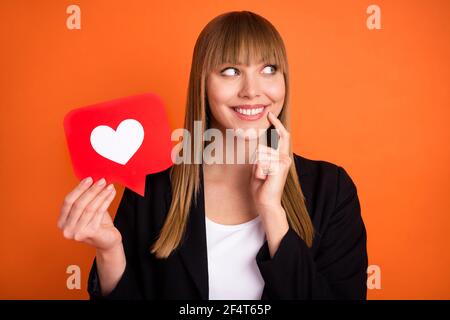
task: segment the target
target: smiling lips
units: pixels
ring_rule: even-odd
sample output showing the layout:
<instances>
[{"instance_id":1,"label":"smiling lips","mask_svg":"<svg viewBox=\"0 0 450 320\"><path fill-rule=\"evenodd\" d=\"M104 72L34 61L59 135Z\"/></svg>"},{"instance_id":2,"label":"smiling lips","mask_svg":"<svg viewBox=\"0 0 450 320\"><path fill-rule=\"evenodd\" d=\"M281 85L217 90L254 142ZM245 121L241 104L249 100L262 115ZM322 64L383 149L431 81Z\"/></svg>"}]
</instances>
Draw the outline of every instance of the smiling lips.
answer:
<instances>
[{"instance_id":1,"label":"smiling lips","mask_svg":"<svg viewBox=\"0 0 450 320\"><path fill-rule=\"evenodd\" d=\"M260 119L263 116L264 112L263 112L267 105L259 104L255 104L257 105L240 105L232 108L237 116L241 119L243 120L252 121Z\"/></svg>"}]
</instances>

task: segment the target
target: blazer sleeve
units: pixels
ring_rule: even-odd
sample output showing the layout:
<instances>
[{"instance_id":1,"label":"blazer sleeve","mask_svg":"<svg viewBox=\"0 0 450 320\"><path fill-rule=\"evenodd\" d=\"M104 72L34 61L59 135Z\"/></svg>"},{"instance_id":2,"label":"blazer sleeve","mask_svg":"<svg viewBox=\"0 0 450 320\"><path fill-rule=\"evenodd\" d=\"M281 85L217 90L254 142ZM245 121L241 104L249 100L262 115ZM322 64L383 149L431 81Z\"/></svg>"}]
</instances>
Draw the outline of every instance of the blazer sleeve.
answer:
<instances>
[{"instance_id":1,"label":"blazer sleeve","mask_svg":"<svg viewBox=\"0 0 450 320\"><path fill-rule=\"evenodd\" d=\"M90 300L104 300L127 299L144 299L141 290L138 284L138 275L136 257L135 230L136 208L136 200L135 196L131 190L125 187L125 188L114 219L114 224L121 234L126 258L126 265L125 270L115 288L107 295L103 296L101 292L101 286L98 275L97 270L96 258L95 257L93 263L88 280L88 291Z\"/></svg>"},{"instance_id":2,"label":"blazer sleeve","mask_svg":"<svg viewBox=\"0 0 450 320\"><path fill-rule=\"evenodd\" d=\"M356 187L343 167L338 167L338 183L336 199L336 205L329 219L327 227L323 233L317 253L314 258L310 249L291 227L286 233L273 257L270 257L267 241L262 246L256 257L257 264L265 283L263 295L270 299L350 299L359 300L366 299L367 288L366 284L368 260L366 246L366 230L361 215L360 205Z\"/></svg>"}]
</instances>

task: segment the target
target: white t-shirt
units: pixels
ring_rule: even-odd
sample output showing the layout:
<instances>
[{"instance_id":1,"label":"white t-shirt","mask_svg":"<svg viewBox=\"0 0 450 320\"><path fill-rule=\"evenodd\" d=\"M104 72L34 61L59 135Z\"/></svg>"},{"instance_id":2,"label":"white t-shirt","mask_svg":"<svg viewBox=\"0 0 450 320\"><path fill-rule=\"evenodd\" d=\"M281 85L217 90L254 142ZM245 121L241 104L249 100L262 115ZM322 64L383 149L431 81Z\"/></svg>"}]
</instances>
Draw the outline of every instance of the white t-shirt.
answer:
<instances>
[{"instance_id":1,"label":"white t-shirt","mask_svg":"<svg viewBox=\"0 0 450 320\"><path fill-rule=\"evenodd\" d=\"M230 300L234 299L239 300L260 300L264 286L264 282L256 262L256 256L259 250L264 243L265 239L265 233L259 216L245 223L236 225L225 225L214 222L205 216L207 241L208 266L209 288L209 300Z\"/></svg>"}]
</instances>

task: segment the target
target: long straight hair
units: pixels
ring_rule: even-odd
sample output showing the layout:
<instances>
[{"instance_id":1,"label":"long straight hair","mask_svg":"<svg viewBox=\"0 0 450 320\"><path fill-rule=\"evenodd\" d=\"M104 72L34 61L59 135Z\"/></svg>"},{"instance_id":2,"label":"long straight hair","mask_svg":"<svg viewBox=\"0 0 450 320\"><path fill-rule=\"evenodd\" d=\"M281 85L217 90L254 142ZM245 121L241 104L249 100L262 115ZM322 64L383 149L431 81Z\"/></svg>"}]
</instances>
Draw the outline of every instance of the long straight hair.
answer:
<instances>
[{"instance_id":1,"label":"long straight hair","mask_svg":"<svg viewBox=\"0 0 450 320\"><path fill-rule=\"evenodd\" d=\"M284 76L285 86L285 98L283 108L278 118L290 132L289 99L289 74L286 50L282 39L275 27L267 20L259 15L248 11L233 11L218 16L209 22L201 32L196 42L194 49L189 81L184 127L190 133L194 133L194 121L201 121L202 132L208 129L210 112L205 88L207 75L213 70L224 63L236 64L240 62L248 64L253 60L277 65ZM170 175L172 191L172 199L169 211L158 238L151 248L151 252L159 258L167 258L182 242L187 223L192 201L196 202L199 193L201 164L192 160L188 163L174 164L170 170ZM301 189L294 161L292 161L284 188L281 203L287 215L289 225L305 242L309 248L313 245L313 226L305 204L305 199ZM194 144L190 143L190 154L203 160L204 143ZM292 160L293 155L290 146L290 156Z\"/></svg>"}]
</instances>

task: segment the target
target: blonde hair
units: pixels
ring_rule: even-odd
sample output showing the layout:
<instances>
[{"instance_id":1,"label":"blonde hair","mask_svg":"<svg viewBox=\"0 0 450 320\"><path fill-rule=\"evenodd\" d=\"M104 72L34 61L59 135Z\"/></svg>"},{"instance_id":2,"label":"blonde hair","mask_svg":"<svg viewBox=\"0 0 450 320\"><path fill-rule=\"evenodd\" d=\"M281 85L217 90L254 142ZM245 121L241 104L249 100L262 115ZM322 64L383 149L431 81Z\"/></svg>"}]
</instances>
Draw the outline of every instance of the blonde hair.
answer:
<instances>
[{"instance_id":1,"label":"blonde hair","mask_svg":"<svg viewBox=\"0 0 450 320\"><path fill-rule=\"evenodd\" d=\"M201 32L196 42L194 49L189 81L184 127L190 132L194 132L194 121L202 121L202 132L208 128L209 108L206 95L205 84L208 73L224 63L229 63L233 64L242 63L248 64L253 58L276 65L283 74L285 82L285 100L279 118L288 131L290 130L289 116L289 80L287 56L283 40L273 25L266 19L254 13L247 11L235 11L222 14L210 21ZM170 171L172 194L172 199L169 211L158 238L151 248L151 252L159 258L166 258L181 244L187 223L192 200L197 201L200 184L200 176L201 164L191 163L174 164ZM292 161L283 192L281 204L286 213L290 227L304 240L308 247L312 247L313 235L313 226L305 204L305 200L300 186L294 160ZM191 144L191 155L202 159L204 144ZM290 150L291 160L293 155Z\"/></svg>"}]
</instances>

